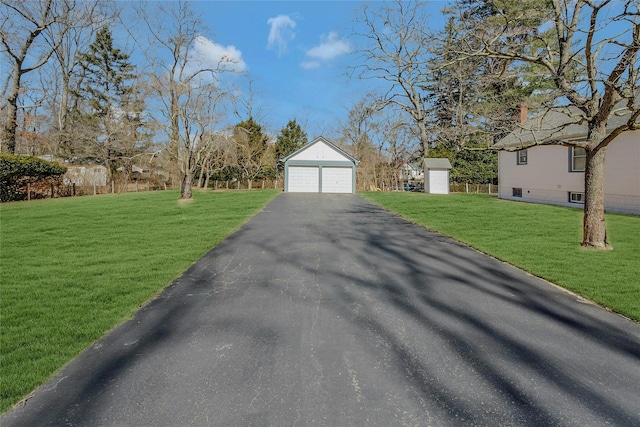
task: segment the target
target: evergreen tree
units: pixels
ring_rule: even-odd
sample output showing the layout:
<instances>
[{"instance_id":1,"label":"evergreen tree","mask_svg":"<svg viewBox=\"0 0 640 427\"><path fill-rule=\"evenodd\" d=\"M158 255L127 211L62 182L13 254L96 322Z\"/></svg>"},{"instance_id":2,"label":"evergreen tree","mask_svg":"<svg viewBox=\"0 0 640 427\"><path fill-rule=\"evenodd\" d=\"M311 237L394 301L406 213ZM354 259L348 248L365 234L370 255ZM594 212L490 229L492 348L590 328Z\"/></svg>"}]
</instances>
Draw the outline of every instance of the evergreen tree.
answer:
<instances>
[{"instance_id":1,"label":"evergreen tree","mask_svg":"<svg viewBox=\"0 0 640 427\"><path fill-rule=\"evenodd\" d=\"M240 140L244 140L249 147L250 151L253 155L259 154L267 148L268 137L262 132L262 126L257 123L251 116L246 120L235 125L234 133L238 138Z\"/></svg>"},{"instance_id":2,"label":"evergreen tree","mask_svg":"<svg viewBox=\"0 0 640 427\"><path fill-rule=\"evenodd\" d=\"M119 105L123 97L130 95L133 89L130 82L134 77L132 73L134 69L133 65L129 62L129 55L114 47L112 33L108 26L104 26L97 33L94 41L89 47L89 51L81 55L81 62L85 77L82 91L86 98L92 114L98 117L105 117L114 113L113 109Z\"/></svg>"},{"instance_id":3,"label":"evergreen tree","mask_svg":"<svg viewBox=\"0 0 640 427\"><path fill-rule=\"evenodd\" d=\"M72 114L78 126L85 129L85 142L89 147L85 151L87 157L92 156L113 172L118 165L130 166L130 159L150 142L145 132L142 112L145 107L135 83L134 67L129 60L129 55L115 47L110 27L104 26L96 34L94 42L90 45L88 51L80 55L82 78L83 83L78 94L85 101Z\"/></svg>"},{"instance_id":4,"label":"evergreen tree","mask_svg":"<svg viewBox=\"0 0 640 427\"><path fill-rule=\"evenodd\" d=\"M277 137L277 140L275 146L275 152L277 159L283 158L301 148L309 141L306 133L296 121L295 119L289 121L286 127L282 129Z\"/></svg>"},{"instance_id":5,"label":"evergreen tree","mask_svg":"<svg viewBox=\"0 0 640 427\"><path fill-rule=\"evenodd\" d=\"M531 95L549 86L549 78L536 69L530 67L526 71L523 64L513 65L507 59L482 56L475 56L462 61L456 61L458 54L469 46L473 39L468 33L480 31L475 27L482 16L487 22L487 26L491 27L493 17L502 13L513 14L513 6L507 1L501 10L495 1L460 0L453 8L444 12L450 16L446 26L433 43L430 78L423 88L425 96L433 107L430 111L432 143L445 145L447 149L457 151L469 145L483 144L487 147L510 132L517 125L521 104L533 102ZM518 40L526 40L525 48L535 49L535 41L529 33L521 30L512 32L503 42L514 43ZM466 14L472 22L456 19L453 14L466 7ZM481 49L474 45L471 49Z\"/></svg>"}]
</instances>

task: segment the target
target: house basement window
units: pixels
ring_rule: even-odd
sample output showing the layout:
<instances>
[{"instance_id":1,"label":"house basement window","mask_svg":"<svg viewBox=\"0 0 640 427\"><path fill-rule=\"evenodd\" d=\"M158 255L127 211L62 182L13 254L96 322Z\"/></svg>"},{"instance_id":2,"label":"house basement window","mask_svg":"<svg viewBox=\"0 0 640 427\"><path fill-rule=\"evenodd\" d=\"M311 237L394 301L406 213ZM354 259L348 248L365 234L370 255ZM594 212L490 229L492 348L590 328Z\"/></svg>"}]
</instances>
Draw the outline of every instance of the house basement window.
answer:
<instances>
[{"instance_id":1,"label":"house basement window","mask_svg":"<svg viewBox=\"0 0 640 427\"><path fill-rule=\"evenodd\" d=\"M580 192L569 192L569 202L572 203L584 204L584 193Z\"/></svg>"},{"instance_id":2,"label":"house basement window","mask_svg":"<svg viewBox=\"0 0 640 427\"><path fill-rule=\"evenodd\" d=\"M522 188L512 188L512 196L515 197L522 197Z\"/></svg>"},{"instance_id":3,"label":"house basement window","mask_svg":"<svg viewBox=\"0 0 640 427\"><path fill-rule=\"evenodd\" d=\"M525 149L517 151L516 156L517 154L517 164L520 165L526 165L527 163L528 156L527 153L527 149Z\"/></svg>"},{"instance_id":4,"label":"house basement window","mask_svg":"<svg viewBox=\"0 0 640 427\"><path fill-rule=\"evenodd\" d=\"M586 152L584 148L576 147L570 147L570 172L584 172L586 165Z\"/></svg>"}]
</instances>

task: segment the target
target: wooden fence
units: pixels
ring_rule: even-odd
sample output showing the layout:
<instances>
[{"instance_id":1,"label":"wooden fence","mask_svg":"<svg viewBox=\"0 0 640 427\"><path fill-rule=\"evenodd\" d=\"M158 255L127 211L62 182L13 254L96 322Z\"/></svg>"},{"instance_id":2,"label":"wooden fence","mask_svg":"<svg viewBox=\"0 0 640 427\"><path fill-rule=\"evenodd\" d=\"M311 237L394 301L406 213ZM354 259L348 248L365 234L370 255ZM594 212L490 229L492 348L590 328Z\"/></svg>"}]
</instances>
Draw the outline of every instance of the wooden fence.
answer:
<instances>
[{"instance_id":1,"label":"wooden fence","mask_svg":"<svg viewBox=\"0 0 640 427\"><path fill-rule=\"evenodd\" d=\"M450 192L459 193L478 193L493 194L497 194L498 190L498 186L494 184L476 184L462 183L464 184L456 183L450 183Z\"/></svg>"},{"instance_id":2,"label":"wooden fence","mask_svg":"<svg viewBox=\"0 0 640 427\"><path fill-rule=\"evenodd\" d=\"M24 200L92 195L132 192L161 191L175 189L179 188L179 184L168 182L152 182L144 180L132 181L128 183L113 181L108 185L104 186L98 185L87 185L65 184L60 180L42 180L44 181L25 185L21 191L24 195ZM245 180L230 180L226 181L209 181L209 190L237 190L284 189L284 182L281 180L255 180L251 181ZM193 190L199 190L194 185Z\"/></svg>"},{"instance_id":3,"label":"wooden fence","mask_svg":"<svg viewBox=\"0 0 640 427\"><path fill-rule=\"evenodd\" d=\"M46 182L27 185L24 189L26 193L26 200L46 198L67 197L114 193L168 190L180 187L174 183L163 183L144 181L136 181L125 183L112 181L108 186L81 186L73 184L66 185L59 182ZM243 180L209 181L209 190L237 190L284 189L284 181L278 180ZM474 193L497 194L499 186L491 184L468 184L450 183L450 193ZM405 191L403 187L385 187L383 191ZM199 190L195 186L193 190Z\"/></svg>"}]
</instances>

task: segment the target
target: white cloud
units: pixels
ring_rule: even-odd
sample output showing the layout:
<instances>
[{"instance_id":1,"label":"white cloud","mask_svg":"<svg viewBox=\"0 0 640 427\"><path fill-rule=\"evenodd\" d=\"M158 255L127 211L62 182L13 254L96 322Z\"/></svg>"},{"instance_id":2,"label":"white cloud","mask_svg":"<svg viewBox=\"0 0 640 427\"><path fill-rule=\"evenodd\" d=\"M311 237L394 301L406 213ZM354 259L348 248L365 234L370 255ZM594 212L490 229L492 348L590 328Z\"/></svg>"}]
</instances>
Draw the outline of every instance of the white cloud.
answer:
<instances>
[{"instance_id":1,"label":"white cloud","mask_svg":"<svg viewBox=\"0 0 640 427\"><path fill-rule=\"evenodd\" d=\"M305 69L313 69L321 67L319 66L321 65L319 61L308 61L300 63L300 66Z\"/></svg>"},{"instance_id":2,"label":"white cloud","mask_svg":"<svg viewBox=\"0 0 640 427\"><path fill-rule=\"evenodd\" d=\"M337 32L330 32L324 41L319 45L306 51L307 56L325 61L331 60L339 56L349 53L351 50L349 43L343 39L339 39Z\"/></svg>"},{"instance_id":3,"label":"white cloud","mask_svg":"<svg viewBox=\"0 0 640 427\"><path fill-rule=\"evenodd\" d=\"M247 68L246 64L242 58L242 53L232 45L226 46L220 45L203 36L197 36L194 43L191 60L196 64L203 68L208 67L223 70L239 72L244 72Z\"/></svg>"},{"instance_id":4,"label":"white cloud","mask_svg":"<svg viewBox=\"0 0 640 427\"><path fill-rule=\"evenodd\" d=\"M279 15L276 17L268 19L267 23L270 27L267 48L276 51L278 55L282 55L287 49L288 42L295 38L295 34L293 30L296 26L296 22L288 15Z\"/></svg>"}]
</instances>

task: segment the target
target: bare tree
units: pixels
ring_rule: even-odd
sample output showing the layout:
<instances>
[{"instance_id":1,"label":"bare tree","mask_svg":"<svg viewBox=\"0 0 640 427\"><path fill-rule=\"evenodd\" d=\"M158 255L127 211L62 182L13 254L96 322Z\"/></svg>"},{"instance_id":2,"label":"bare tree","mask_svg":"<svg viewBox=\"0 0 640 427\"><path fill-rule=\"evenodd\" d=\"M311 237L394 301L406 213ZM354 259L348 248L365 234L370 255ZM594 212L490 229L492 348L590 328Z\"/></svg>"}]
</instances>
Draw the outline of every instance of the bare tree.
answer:
<instances>
[{"instance_id":1,"label":"bare tree","mask_svg":"<svg viewBox=\"0 0 640 427\"><path fill-rule=\"evenodd\" d=\"M378 98L374 95L369 94L348 107L348 117L340 126L341 139L346 147L348 152L360 161L357 171L357 181L359 186L364 189L378 188L383 186L384 178L385 160L381 153L381 148L375 141L381 137L381 130L377 120L381 116L381 112L376 104Z\"/></svg>"},{"instance_id":2,"label":"bare tree","mask_svg":"<svg viewBox=\"0 0 640 427\"><path fill-rule=\"evenodd\" d=\"M585 199L582 245L603 249L610 248L607 238L604 210L604 186L606 149L621 132L640 128L639 80L640 20L639 3L634 0L615 1L609 0L594 1L588 0L550 0L547 8L526 1L510 6L504 2L498 2L488 20L471 21L472 15L468 9L460 15L461 21L468 22L469 31L465 32L468 48L460 51L455 61L464 63L468 58L481 56L501 59L515 64L528 63L540 66L549 75L555 86L555 111L565 113L566 118L556 130L555 135L542 141L534 140L519 148L541 144L558 144L584 148L586 152ZM586 139L569 141L562 138L562 128L577 124L586 124L587 134ZM615 117L626 117L613 129L607 128ZM545 32L539 31L540 23L549 22L552 28ZM526 49L532 45L538 49Z\"/></svg>"},{"instance_id":3,"label":"bare tree","mask_svg":"<svg viewBox=\"0 0 640 427\"><path fill-rule=\"evenodd\" d=\"M1 143L2 150L12 153L16 152L16 133L18 122L19 97L24 88L23 79L26 75L43 66L51 57L60 44L67 30L72 24L69 18L77 5L74 0L51 0L35 1L13 0L0 0L0 41L2 45L2 54L8 61L11 71L3 84L2 94L6 96L2 107L5 111L6 116L2 134Z\"/></svg>"},{"instance_id":4,"label":"bare tree","mask_svg":"<svg viewBox=\"0 0 640 427\"><path fill-rule=\"evenodd\" d=\"M397 110L387 110L381 119L380 129L381 129L381 138L380 151L386 158L389 166L390 180L397 189L404 184L401 174L401 169L403 165L407 164L416 159L417 150L416 143L416 138L407 119L406 114Z\"/></svg>"},{"instance_id":5,"label":"bare tree","mask_svg":"<svg viewBox=\"0 0 640 427\"><path fill-rule=\"evenodd\" d=\"M233 130L233 138L236 144L237 156L237 165L241 173L240 177L248 180L248 188L252 189L252 181L259 177L263 177L270 171L275 172L275 157L274 146L270 142L268 137L262 130L262 126L255 121L253 117L250 117L235 126Z\"/></svg>"},{"instance_id":6,"label":"bare tree","mask_svg":"<svg viewBox=\"0 0 640 427\"><path fill-rule=\"evenodd\" d=\"M198 154L199 161L197 167L199 171L199 178L196 186L199 188L207 188L211 175L215 172L229 165L228 159L231 157L235 158L235 145L230 135L221 131L216 130L220 122L221 115L215 111L220 108L223 99L227 99L229 96L226 92L211 92L207 103L203 107L208 109L201 118L210 120L209 125L204 127L206 133L200 138L198 147L199 155ZM213 91L218 90L214 87L211 87Z\"/></svg>"},{"instance_id":7,"label":"bare tree","mask_svg":"<svg viewBox=\"0 0 640 427\"><path fill-rule=\"evenodd\" d=\"M224 131L214 131L205 136L205 144L206 148L203 156L201 156L200 170L201 170L198 187L208 188L211 177L215 174L224 173L237 166L238 162L237 146L235 142L232 134Z\"/></svg>"},{"instance_id":8,"label":"bare tree","mask_svg":"<svg viewBox=\"0 0 640 427\"><path fill-rule=\"evenodd\" d=\"M198 181L195 188L202 188L206 189L208 186L209 179L211 172L211 161L216 151L214 134L208 133L201 137L200 141L201 147L201 155L196 169L199 170Z\"/></svg>"},{"instance_id":9,"label":"bare tree","mask_svg":"<svg viewBox=\"0 0 640 427\"><path fill-rule=\"evenodd\" d=\"M88 49L89 44L93 39L97 30L107 24L114 21L118 11L111 3L98 0L83 0L70 13L70 21L74 24L61 34L55 34L61 29L51 26L47 30L49 40L62 40L53 50L53 61L56 65L51 67L43 73L43 86L53 118L53 126L56 131L58 144L78 140L78 129L69 125L71 111L78 109L79 92L83 82L83 74L80 64L80 54Z\"/></svg>"},{"instance_id":10,"label":"bare tree","mask_svg":"<svg viewBox=\"0 0 640 427\"><path fill-rule=\"evenodd\" d=\"M210 136L215 124L215 108L224 94L219 92L212 82L198 87L192 87L184 96L179 109L179 122L182 126L181 136L178 156L179 166L183 177L181 184L181 199L192 199L193 180L197 169L202 165L203 161L211 152Z\"/></svg>"},{"instance_id":11,"label":"bare tree","mask_svg":"<svg viewBox=\"0 0 640 427\"><path fill-rule=\"evenodd\" d=\"M430 35L427 27L428 17L424 3L417 0L394 0L389 3L383 3L379 9L371 9L368 4L364 7L361 22L364 28L362 32L358 32L354 35L366 41L365 47L356 52L360 59L360 65L353 69L354 75L361 79L375 79L383 81L388 84L386 93L377 100L378 106L396 105L411 117L417 128L423 154L427 155L429 148L429 137L426 119L428 115L426 101L422 88L428 80L427 67L430 55L428 49Z\"/></svg>"},{"instance_id":12,"label":"bare tree","mask_svg":"<svg viewBox=\"0 0 640 427\"><path fill-rule=\"evenodd\" d=\"M202 40L204 26L201 20L191 8L188 2L181 1L155 4L152 9L148 4L143 4L138 10L146 35L138 39L138 44L146 47L145 52L152 71L150 75L151 85L162 105L161 112L163 117L157 123L164 123L169 140L167 151L180 176L181 186L181 198L191 198L191 189L194 169L192 169L197 144L202 135L197 138L187 132L194 130L194 126L200 126L201 114L194 106L202 104L203 100L202 96L208 96L213 92L212 87L219 82L220 73L233 70L234 58L224 57L214 64L200 61L193 54L194 44Z\"/></svg>"}]
</instances>

